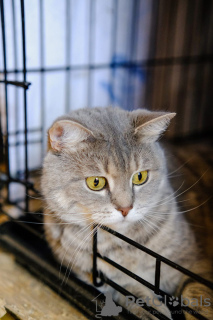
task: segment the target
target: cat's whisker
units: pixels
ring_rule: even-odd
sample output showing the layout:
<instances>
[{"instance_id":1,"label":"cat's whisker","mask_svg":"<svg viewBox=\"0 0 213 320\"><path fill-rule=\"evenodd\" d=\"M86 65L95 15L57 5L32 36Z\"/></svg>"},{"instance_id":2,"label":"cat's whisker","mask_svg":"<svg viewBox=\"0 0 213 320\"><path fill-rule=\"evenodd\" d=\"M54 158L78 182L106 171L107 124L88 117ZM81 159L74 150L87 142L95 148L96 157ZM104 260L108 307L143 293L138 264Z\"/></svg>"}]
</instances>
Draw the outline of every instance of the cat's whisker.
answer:
<instances>
[{"instance_id":1,"label":"cat's whisker","mask_svg":"<svg viewBox=\"0 0 213 320\"><path fill-rule=\"evenodd\" d=\"M68 242L69 243L67 247L67 250L65 252L60 265L59 276L59 280L60 278L61 270L63 263L65 257L69 248L69 246L77 239L74 237L77 237L84 232L89 228L91 227L92 223L92 221L90 224L85 226L79 230L79 231L75 233L72 241L71 242L69 241L65 242L65 244L66 246Z\"/></svg>"},{"instance_id":2,"label":"cat's whisker","mask_svg":"<svg viewBox=\"0 0 213 320\"><path fill-rule=\"evenodd\" d=\"M153 230L153 226L150 222L150 220L147 220L144 216L142 220L139 220L144 227L143 223L147 225L147 227L148 225L151 230L152 232Z\"/></svg>"},{"instance_id":3,"label":"cat's whisker","mask_svg":"<svg viewBox=\"0 0 213 320\"><path fill-rule=\"evenodd\" d=\"M202 203L194 207L187 210L179 211L175 211L174 214L182 214L188 212L189 212L196 209L200 207L209 201L212 197L212 196L210 197ZM171 215L171 212L161 212L161 214L167 215ZM159 214L159 212L152 211L152 213L157 214Z\"/></svg>"},{"instance_id":4,"label":"cat's whisker","mask_svg":"<svg viewBox=\"0 0 213 320\"><path fill-rule=\"evenodd\" d=\"M44 198L42 197L35 197L28 194L24 194L28 196L28 198L36 200L44 200ZM49 198L45 198L48 199L49 201ZM50 200L51 200L51 199L50 198Z\"/></svg>"},{"instance_id":5,"label":"cat's whisker","mask_svg":"<svg viewBox=\"0 0 213 320\"><path fill-rule=\"evenodd\" d=\"M191 198L187 198L189 199L185 199L176 201L177 204L190 201L193 199ZM158 208L159 206L160 205L156 206L153 206L151 209L151 210L155 208ZM143 207L138 208L141 209L143 209ZM168 203L170 202L169 200ZM186 204L189 205L191 204Z\"/></svg>"},{"instance_id":6,"label":"cat's whisker","mask_svg":"<svg viewBox=\"0 0 213 320\"><path fill-rule=\"evenodd\" d=\"M156 233L160 228L160 226L153 222L154 221L149 220L149 222L151 226L154 230ZM145 218L145 220L146 220L146 219Z\"/></svg>"},{"instance_id":7,"label":"cat's whisker","mask_svg":"<svg viewBox=\"0 0 213 320\"><path fill-rule=\"evenodd\" d=\"M148 226L149 230L149 231L152 235L153 233L153 228L146 219L143 218L142 220L139 220L140 224L144 227L147 228Z\"/></svg>"},{"instance_id":8,"label":"cat's whisker","mask_svg":"<svg viewBox=\"0 0 213 320\"><path fill-rule=\"evenodd\" d=\"M72 216L76 215L74 216L79 215L88 215L88 212L72 212L68 211L72 209L71 208L64 210L61 209L57 211L59 212L55 213L54 211L54 215L61 215L59 214L63 213L67 215L74 215ZM45 206L47 207L44 207L44 211L46 210L52 212L51 208L49 206ZM28 213L32 213L30 212L25 212ZM93 212L89 213L92 214L92 213ZM51 214L52 216L52 213Z\"/></svg>"},{"instance_id":9,"label":"cat's whisker","mask_svg":"<svg viewBox=\"0 0 213 320\"><path fill-rule=\"evenodd\" d=\"M181 189L185 182L184 180L179 187L178 188L178 189L173 192L174 193L169 194L169 196L163 199L158 202L157 203L156 207L160 205L163 205L167 203L172 199L174 199L174 195ZM166 200L169 199L169 201L167 202L164 201Z\"/></svg>"},{"instance_id":10,"label":"cat's whisker","mask_svg":"<svg viewBox=\"0 0 213 320\"><path fill-rule=\"evenodd\" d=\"M207 172L210 169L207 169L196 182L192 184L189 188L186 189L182 192L178 194L174 197L174 194L178 192L176 191L179 191L182 186L184 182L181 185L174 193L170 194L170 196L163 199L164 200L168 199L169 197L169 200L164 202L160 201L158 202L156 206L152 207L155 208L156 208L160 205L164 205L172 201L173 201L180 196L184 194L196 185L202 178Z\"/></svg>"},{"instance_id":11,"label":"cat's whisker","mask_svg":"<svg viewBox=\"0 0 213 320\"><path fill-rule=\"evenodd\" d=\"M182 174L177 174L179 175L166 176L170 179L177 178L185 176Z\"/></svg>"},{"instance_id":12,"label":"cat's whisker","mask_svg":"<svg viewBox=\"0 0 213 320\"><path fill-rule=\"evenodd\" d=\"M53 216L53 213L49 213L39 212L25 212L25 214L36 215L49 216ZM67 215L72 214L76 216L78 214L82 215L85 213L67 213ZM54 218L55 217L58 215L54 214Z\"/></svg>"},{"instance_id":13,"label":"cat's whisker","mask_svg":"<svg viewBox=\"0 0 213 320\"><path fill-rule=\"evenodd\" d=\"M163 221L169 221L167 216L164 216L166 215L160 213L153 216L153 212L150 212L146 214L142 219L143 221L143 219L147 221L147 218L149 218L148 222L154 225L156 224L154 223L158 223L160 224L160 228L157 224L156 227L160 229L161 225L165 222ZM154 222L153 220L154 218Z\"/></svg>"},{"instance_id":14,"label":"cat's whisker","mask_svg":"<svg viewBox=\"0 0 213 320\"><path fill-rule=\"evenodd\" d=\"M61 221L60 217L58 217L55 215L54 214L54 219L59 220L55 222L37 222L31 221L17 220L17 222L22 223L32 224L41 225L70 225L76 222L80 222L91 221L91 219L90 217L84 218L86 217L79 217L79 218L75 216L74 215L73 219L74 220L70 219L70 222L65 222ZM52 216L52 214L44 214L44 215L47 215ZM36 213L38 214L42 214L44 213ZM34 214L33 212L32 214ZM81 215L80 213L79 215Z\"/></svg>"},{"instance_id":15,"label":"cat's whisker","mask_svg":"<svg viewBox=\"0 0 213 320\"><path fill-rule=\"evenodd\" d=\"M184 194L196 185L203 177L208 171L210 169L207 169L195 183L194 183L188 188L179 194L174 197L174 199L175 199L180 196Z\"/></svg>"},{"instance_id":16,"label":"cat's whisker","mask_svg":"<svg viewBox=\"0 0 213 320\"><path fill-rule=\"evenodd\" d=\"M176 212L177 214L181 214L192 211L192 210L196 210L197 209L209 201L212 197L213 196L210 197L206 200L200 204L190 209L182 211L178 211Z\"/></svg>"},{"instance_id":17,"label":"cat's whisker","mask_svg":"<svg viewBox=\"0 0 213 320\"><path fill-rule=\"evenodd\" d=\"M189 201L192 201L192 198L187 198L189 199L185 199L176 201L177 204Z\"/></svg>"},{"instance_id":18,"label":"cat's whisker","mask_svg":"<svg viewBox=\"0 0 213 320\"><path fill-rule=\"evenodd\" d=\"M77 258L77 256L78 256L83 245L86 241L87 239L84 238L83 240L83 244L81 241L80 247L77 252L75 256L75 258L72 264L71 269L71 271L73 267ZM92 232L97 232L97 228L101 226L103 224L101 223L104 219L102 219L101 222L99 222L96 226L96 227L92 229L92 231L88 234L86 238L88 238L94 233Z\"/></svg>"},{"instance_id":19,"label":"cat's whisker","mask_svg":"<svg viewBox=\"0 0 213 320\"><path fill-rule=\"evenodd\" d=\"M61 285L62 286L66 278L69 267L74 254L75 254L76 249L78 248L81 243L80 241L80 244L78 246L75 250L71 257L70 256L69 263L67 265L65 274L63 279ZM65 256L67 252L68 251L71 244L74 240L74 237L73 239L70 243L69 241L69 244L61 262L61 265L62 266ZM89 229L92 225L92 223L91 223L85 227L84 230L80 230L83 231L80 233L82 233ZM60 266L60 271L61 273L61 268ZM59 276L60 278L60 274L59 272Z\"/></svg>"},{"instance_id":20,"label":"cat's whisker","mask_svg":"<svg viewBox=\"0 0 213 320\"><path fill-rule=\"evenodd\" d=\"M188 210L179 211L174 213L175 214L179 215L189 212L198 208L205 204L208 200L209 201L210 198L213 198L211 197L209 198L205 201L199 205ZM166 217L172 214L169 212L152 212L154 211L150 212L150 213L146 215L148 216L152 216L154 214L159 217L160 216L165 216L165 219L167 219ZM186 222L184 223L188 224L190 223Z\"/></svg>"},{"instance_id":21,"label":"cat's whisker","mask_svg":"<svg viewBox=\"0 0 213 320\"><path fill-rule=\"evenodd\" d=\"M36 222L26 221L20 220L16 220L17 223L25 223L29 224L42 225L69 225L72 223L66 223L54 222L56 223L52 222L54 223L42 222Z\"/></svg>"},{"instance_id":22,"label":"cat's whisker","mask_svg":"<svg viewBox=\"0 0 213 320\"><path fill-rule=\"evenodd\" d=\"M70 272L71 271L75 263L76 259L78 255L79 252L80 254L80 251L83 245L86 241L92 234L93 232L93 228L92 229L92 231L88 234L86 236L79 244L75 250L70 260L70 262L68 266L68 268L70 264L73 257L75 256L74 261L73 260L72 264L70 268ZM86 229L86 230L92 226L93 227L94 224L94 220L92 223L90 223ZM98 223L95 229L96 232L97 228L100 224L101 223L99 223Z\"/></svg>"},{"instance_id":23,"label":"cat's whisker","mask_svg":"<svg viewBox=\"0 0 213 320\"><path fill-rule=\"evenodd\" d=\"M176 202L177 204L189 201L193 200L189 198L190 199L177 200ZM166 202L168 203L171 201ZM191 204L186 204L189 205ZM155 208L154 206L153 208Z\"/></svg>"},{"instance_id":24,"label":"cat's whisker","mask_svg":"<svg viewBox=\"0 0 213 320\"><path fill-rule=\"evenodd\" d=\"M168 176L169 176L178 171L182 168L194 158L194 156L190 158L186 161L180 166L176 169L167 175Z\"/></svg>"},{"instance_id":25,"label":"cat's whisker","mask_svg":"<svg viewBox=\"0 0 213 320\"><path fill-rule=\"evenodd\" d=\"M51 214L46 214L42 212L25 212L25 214L36 215L53 215Z\"/></svg>"},{"instance_id":26,"label":"cat's whisker","mask_svg":"<svg viewBox=\"0 0 213 320\"><path fill-rule=\"evenodd\" d=\"M159 214L155 215L155 217L158 222L162 221L162 222L164 221L168 221L168 218L166 214L164 213L157 213ZM189 225L190 225L194 227L204 228L204 226L199 225L191 223L187 221L179 221L180 224ZM149 217L153 218L153 213L151 212L152 213L146 214L146 217Z\"/></svg>"},{"instance_id":27,"label":"cat's whisker","mask_svg":"<svg viewBox=\"0 0 213 320\"><path fill-rule=\"evenodd\" d=\"M67 278L68 280L71 270L72 272L72 269L75 263L77 258L79 255L81 251L81 249L85 243L92 235L94 231L94 229L96 233L99 224L97 224L95 228L96 229L92 228L91 233L90 231L88 235L86 235L86 236L80 243L77 247L72 255L71 260L70 258L70 263L68 264L67 271L69 268L69 272ZM70 265L71 261L74 256L74 259L71 265L70 267ZM66 278L66 273L65 276Z\"/></svg>"}]
</instances>

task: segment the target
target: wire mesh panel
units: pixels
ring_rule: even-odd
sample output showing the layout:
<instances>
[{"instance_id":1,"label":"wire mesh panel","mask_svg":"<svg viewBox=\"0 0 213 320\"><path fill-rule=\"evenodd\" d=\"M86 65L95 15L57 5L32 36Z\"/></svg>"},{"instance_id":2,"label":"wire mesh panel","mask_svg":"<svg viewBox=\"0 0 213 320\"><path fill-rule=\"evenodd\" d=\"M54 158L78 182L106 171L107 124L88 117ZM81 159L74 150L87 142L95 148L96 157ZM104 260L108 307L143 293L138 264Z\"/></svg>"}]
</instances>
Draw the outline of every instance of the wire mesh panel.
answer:
<instances>
[{"instance_id":1,"label":"wire mesh panel","mask_svg":"<svg viewBox=\"0 0 213 320\"><path fill-rule=\"evenodd\" d=\"M97 227L95 225L93 236L93 282L95 286L99 287L106 283L125 296L134 297L134 303L141 297L137 297L133 294L107 277L107 275L105 275L101 272L97 270L97 257L103 260L115 268L119 270L133 279L137 280L138 282L147 287L157 295L159 295L165 300L163 300L166 305L171 308L169 303L174 297L171 295L160 289L161 268L161 264L164 263L186 275L198 282L213 290L213 283L197 275L175 263L164 257L143 246L121 234L107 227L103 226L99 227L102 229L135 247L153 257L156 259L155 270L155 275L154 284L151 283L128 270L114 261L105 256L102 256L98 251L97 231ZM206 318L194 310L187 306L181 305L181 310L180 307L177 313L179 318L184 314L179 312L182 310L192 315L197 319L206 319ZM144 302L141 307L153 314L156 318L168 320L169 318L164 315L160 312L155 309ZM173 309L173 314L175 314L175 309ZM98 277L102 281L98 281Z\"/></svg>"}]
</instances>

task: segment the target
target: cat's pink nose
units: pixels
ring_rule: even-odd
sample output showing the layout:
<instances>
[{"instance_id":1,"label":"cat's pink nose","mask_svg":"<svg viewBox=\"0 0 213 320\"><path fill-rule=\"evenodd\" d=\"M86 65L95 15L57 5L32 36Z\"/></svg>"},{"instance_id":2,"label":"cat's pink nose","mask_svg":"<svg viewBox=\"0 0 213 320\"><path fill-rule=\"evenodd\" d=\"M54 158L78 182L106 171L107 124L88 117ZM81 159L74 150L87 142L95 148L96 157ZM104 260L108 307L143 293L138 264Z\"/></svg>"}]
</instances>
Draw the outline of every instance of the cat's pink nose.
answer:
<instances>
[{"instance_id":1,"label":"cat's pink nose","mask_svg":"<svg viewBox=\"0 0 213 320\"><path fill-rule=\"evenodd\" d=\"M124 217L127 216L127 215L129 212L133 207L134 206L132 206L123 208L122 207L117 209L118 211L122 211L121 212Z\"/></svg>"}]
</instances>

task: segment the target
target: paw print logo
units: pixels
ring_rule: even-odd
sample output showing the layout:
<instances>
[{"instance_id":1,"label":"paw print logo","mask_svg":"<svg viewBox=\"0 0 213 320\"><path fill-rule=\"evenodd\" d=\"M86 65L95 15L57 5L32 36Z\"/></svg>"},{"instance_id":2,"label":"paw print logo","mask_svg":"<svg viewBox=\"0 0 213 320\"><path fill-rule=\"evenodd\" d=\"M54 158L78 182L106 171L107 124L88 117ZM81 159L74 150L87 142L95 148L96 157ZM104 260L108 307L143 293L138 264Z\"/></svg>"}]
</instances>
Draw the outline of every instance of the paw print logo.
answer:
<instances>
[{"instance_id":1,"label":"paw print logo","mask_svg":"<svg viewBox=\"0 0 213 320\"><path fill-rule=\"evenodd\" d=\"M178 297L177 297L171 296L173 297L169 297L170 302L169 300L168 303L174 307L175 307L179 304Z\"/></svg>"}]
</instances>

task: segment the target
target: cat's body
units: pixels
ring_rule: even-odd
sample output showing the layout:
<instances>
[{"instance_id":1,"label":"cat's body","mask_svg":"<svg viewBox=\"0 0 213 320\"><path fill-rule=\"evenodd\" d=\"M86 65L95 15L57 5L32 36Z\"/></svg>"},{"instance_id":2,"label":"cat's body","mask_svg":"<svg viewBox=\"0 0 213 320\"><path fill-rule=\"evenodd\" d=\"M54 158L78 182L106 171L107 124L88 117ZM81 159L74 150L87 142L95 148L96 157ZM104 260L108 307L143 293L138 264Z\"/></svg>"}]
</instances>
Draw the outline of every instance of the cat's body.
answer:
<instances>
[{"instance_id":1,"label":"cat's body","mask_svg":"<svg viewBox=\"0 0 213 320\"><path fill-rule=\"evenodd\" d=\"M177 208L174 192L169 183L167 176L167 166L163 151L157 140L158 136L165 130L173 114L149 112L145 110L139 110L132 112L127 112L117 108L96 108L74 111L68 116L62 117L55 122L49 131L49 151L45 159L42 181L42 189L47 205L45 212L45 229L47 239L54 253L62 264L66 265L82 279L92 284L92 236L93 224L103 224L128 237L186 268L208 277L208 267L203 263L199 264L201 257L192 232ZM102 230L98 231L98 251L153 284L155 277L155 259ZM198 297L204 291L209 298L208 289L184 278L181 273L162 263L160 288L168 293L186 296L190 299ZM97 267L111 279L118 283L137 296L143 298L147 296L154 297L153 293L137 282L99 259ZM101 190L91 190L87 184L87 177L104 177L106 184ZM147 179L141 184L133 184L133 176L141 172L147 172ZM149 319L149 314L134 306L132 310L144 319ZM156 308L163 313L170 317L168 309L164 305ZM117 299L125 305L120 295ZM212 314L207 308L209 320ZM103 292L109 287L102 287Z\"/></svg>"}]
</instances>

